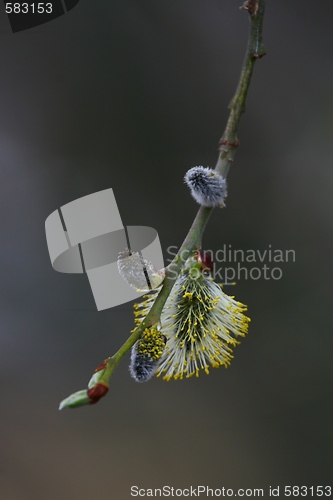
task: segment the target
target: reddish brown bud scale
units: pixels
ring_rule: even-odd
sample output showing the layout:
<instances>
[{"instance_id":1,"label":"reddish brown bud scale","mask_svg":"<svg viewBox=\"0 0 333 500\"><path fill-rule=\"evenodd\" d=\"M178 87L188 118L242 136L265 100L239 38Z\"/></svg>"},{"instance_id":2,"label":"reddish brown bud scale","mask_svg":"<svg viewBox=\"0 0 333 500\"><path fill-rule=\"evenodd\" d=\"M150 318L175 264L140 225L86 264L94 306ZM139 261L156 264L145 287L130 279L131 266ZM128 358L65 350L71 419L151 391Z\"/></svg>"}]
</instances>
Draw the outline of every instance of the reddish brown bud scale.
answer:
<instances>
[{"instance_id":1,"label":"reddish brown bud scale","mask_svg":"<svg viewBox=\"0 0 333 500\"><path fill-rule=\"evenodd\" d=\"M105 369L106 368L107 360L104 361L104 362L95 369L94 373L98 373L96 372L101 371Z\"/></svg>"},{"instance_id":2,"label":"reddish brown bud scale","mask_svg":"<svg viewBox=\"0 0 333 500\"><path fill-rule=\"evenodd\" d=\"M225 145L229 147L236 148L240 145L240 143L239 139L236 139L234 142L230 141L226 138L222 138L219 142L219 150L223 149L224 144Z\"/></svg>"},{"instance_id":3,"label":"reddish brown bud scale","mask_svg":"<svg viewBox=\"0 0 333 500\"><path fill-rule=\"evenodd\" d=\"M243 5L241 8L248 11L251 16L256 16L259 8L259 4L258 0L247 0Z\"/></svg>"},{"instance_id":4,"label":"reddish brown bud scale","mask_svg":"<svg viewBox=\"0 0 333 500\"><path fill-rule=\"evenodd\" d=\"M87 390L87 394L91 401L89 404L94 404L98 402L101 398L105 396L109 389L109 387L104 384L100 383L99 383L92 387L93 388Z\"/></svg>"},{"instance_id":5,"label":"reddish brown bud scale","mask_svg":"<svg viewBox=\"0 0 333 500\"><path fill-rule=\"evenodd\" d=\"M206 253L200 249L196 251L195 257L199 263L201 263L203 269L205 268L210 270L212 273L213 269L213 263L210 254Z\"/></svg>"}]
</instances>

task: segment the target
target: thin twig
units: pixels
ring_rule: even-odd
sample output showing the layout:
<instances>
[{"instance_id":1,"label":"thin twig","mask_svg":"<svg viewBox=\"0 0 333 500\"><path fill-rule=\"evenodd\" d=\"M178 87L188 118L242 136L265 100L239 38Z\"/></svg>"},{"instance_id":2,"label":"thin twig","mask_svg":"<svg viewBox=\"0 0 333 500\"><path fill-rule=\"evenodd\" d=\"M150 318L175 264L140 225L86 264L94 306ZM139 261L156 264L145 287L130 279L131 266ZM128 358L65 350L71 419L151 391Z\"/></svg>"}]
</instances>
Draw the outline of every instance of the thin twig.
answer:
<instances>
[{"instance_id":1,"label":"thin twig","mask_svg":"<svg viewBox=\"0 0 333 500\"><path fill-rule=\"evenodd\" d=\"M240 118L245 109L245 104L255 62L266 54L262 39L262 28L265 4L265 0L247 0L241 8L248 11L250 18L250 28L247 49L236 91L230 105L230 113L225 130L219 144L219 155L215 170L226 178L233 160L239 141L237 137L237 131ZM200 246L205 227L213 208L200 207L189 231L176 256L166 269L166 275L162 288L146 318L135 329L130 336L115 354L104 362L105 367L98 382L108 387L108 381L119 362L141 336L144 330L159 322L162 310L183 265L191 253Z\"/></svg>"}]
</instances>

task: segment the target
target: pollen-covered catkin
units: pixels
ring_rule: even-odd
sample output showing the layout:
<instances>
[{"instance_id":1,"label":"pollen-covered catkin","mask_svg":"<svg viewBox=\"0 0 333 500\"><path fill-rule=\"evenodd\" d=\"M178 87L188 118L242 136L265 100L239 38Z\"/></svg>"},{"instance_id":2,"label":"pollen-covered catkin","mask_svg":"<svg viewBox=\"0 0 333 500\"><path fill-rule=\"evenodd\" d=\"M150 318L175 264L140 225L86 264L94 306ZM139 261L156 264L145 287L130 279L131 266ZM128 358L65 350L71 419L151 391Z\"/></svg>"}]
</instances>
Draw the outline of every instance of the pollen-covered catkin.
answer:
<instances>
[{"instance_id":1,"label":"pollen-covered catkin","mask_svg":"<svg viewBox=\"0 0 333 500\"><path fill-rule=\"evenodd\" d=\"M225 206L225 199L227 195L227 182L222 176L210 168L201 166L196 166L187 171L184 180L188 187L190 188L191 194L195 201L201 205L207 207L221 207Z\"/></svg>"},{"instance_id":2,"label":"pollen-covered catkin","mask_svg":"<svg viewBox=\"0 0 333 500\"><path fill-rule=\"evenodd\" d=\"M158 362L163 353L165 345L165 338L158 329L153 327L149 329L147 327L141 337L134 345L131 352L131 362L129 367L130 373L133 379L138 382L144 382L149 380L155 374L158 364Z\"/></svg>"},{"instance_id":3,"label":"pollen-covered catkin","mask_svg":"<svg viewBox=\"0 0 333 500\"><path fill-rule=\"evenodd\" d=\"M203 371L208 374L210 369L221 366L228 367L233 357L233 348L240 343L239 339L247 335L250 319L244 314L248 308L233 297L224 293L222 287L215 282L209 272L209 268L206 264L205 252L198 250L194 257L190 257L185 264L183 270L178 277L162 311L160 319L162 333L165 338L166 345L154 369L156 376L161 376L167 381L173 378L177 380L197 376ZM142 303L134 306L135 321L138 326L144 319L153 305L157 296L157 292L149 294Z\"/></svg>"}]
</instances>

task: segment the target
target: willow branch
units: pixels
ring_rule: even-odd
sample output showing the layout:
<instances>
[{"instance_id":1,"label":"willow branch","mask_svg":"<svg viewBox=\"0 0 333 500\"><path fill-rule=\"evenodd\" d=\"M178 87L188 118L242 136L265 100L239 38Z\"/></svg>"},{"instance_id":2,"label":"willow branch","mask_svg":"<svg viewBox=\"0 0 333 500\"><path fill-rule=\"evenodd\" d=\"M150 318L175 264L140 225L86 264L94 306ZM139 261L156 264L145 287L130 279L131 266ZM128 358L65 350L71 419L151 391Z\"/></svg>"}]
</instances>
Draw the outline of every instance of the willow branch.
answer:
<instances>
[{"instance_id":1,"label":"willow branch","mask_svg":"<svg viewBox=\"0 0 333 500\"><path fill-rule=\"evenodd\" d=\"M264 12L265 0L247 0L241 8L248 11L250 18L250 28L247 48L237 88L229 107L230 111L225 130L219 142L219 155L215 170L226 178L233 160L239 141L237 137L237 131L240 118L245 109L245 104L255 63L257 59L265 55L265 51L262 40L262 28ZM166 270L166 274L162 288L151 309L140 325L136 327L130 336L115 354L106 360L100 369L101 370L97 385L108 387L108 382L113 372L120 361L142 335L143 331L159 322L162 310L176 280L185 262L191 253L200 246L205 227L213 209L205 207L200 207L189 231L177 254ZM64 400L60 407L71 406L77 406L80 404L66 405ZM96 397L92 402L96 402L100 397Z\"/></svg>"},{"instance_id":2,"label":"willow branch","mask_svg":"<svg viewBox=\"0 0 333 500\"><path fill-rule=\"evenodd\" d=\"M242 114L245 110L245 105L255 62L266 54L262 39L262 30L265 0L250 0L245 2L242 8L248 11L250 16L250 28L247 49L237 88L230 105L230 113L225 130L219 144L220 154L215 168L223 177L227 176L239 142L237 135L238 125ZM149 327L158 322L165 303L184 263L194 249L199 247L205 227L213 209L211 208L200 207L190 230L176 256L166 270L166 277L162 288L152 308L145 319L135 330L113 357L109 361L105 374L106 380L111 375L118 363L140 337L145 328Z\"/></svg>"}]
</instances>

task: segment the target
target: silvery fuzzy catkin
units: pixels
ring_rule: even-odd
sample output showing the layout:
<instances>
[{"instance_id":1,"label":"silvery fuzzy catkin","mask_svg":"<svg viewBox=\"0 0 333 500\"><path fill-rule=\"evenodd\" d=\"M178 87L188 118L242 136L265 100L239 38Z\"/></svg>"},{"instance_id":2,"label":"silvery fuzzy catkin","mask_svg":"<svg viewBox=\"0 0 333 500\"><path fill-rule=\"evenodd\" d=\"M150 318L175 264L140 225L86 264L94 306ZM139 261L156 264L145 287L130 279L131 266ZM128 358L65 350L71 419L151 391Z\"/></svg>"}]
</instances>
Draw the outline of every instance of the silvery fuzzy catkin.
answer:
<instances>
[{"instance_id":1,"label":"silvery fuzzy catkin","mask_svg":"<svg viewBox=\"0 0 333 500\"><path fill-rule=\"evenodd\" d=\"M188 187L190 188L191 194L195 201L201 205L207 207L224 207L225 205L224 201L227 195L227 184L226 179L210 168L201 166L196 166L187 171L184 180Z\"/></svg>"},{"instance_id":2,"label":"silvery fuzzy catkin","mask_svg":"<svg viewBox=\"0 0 333 500\"><path fill-rule=\"evenodd\" d=\"M129 368L132 378L138 382L144 382L149 380L155 373L161 356L162 356L165 346L165 339L159 329L152 327L150 328L146 328L141 337L132 347L131 356L131 360Z\"/></svg>"}]
</instances>

